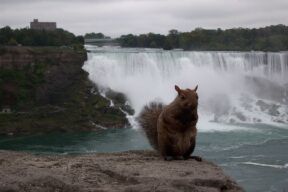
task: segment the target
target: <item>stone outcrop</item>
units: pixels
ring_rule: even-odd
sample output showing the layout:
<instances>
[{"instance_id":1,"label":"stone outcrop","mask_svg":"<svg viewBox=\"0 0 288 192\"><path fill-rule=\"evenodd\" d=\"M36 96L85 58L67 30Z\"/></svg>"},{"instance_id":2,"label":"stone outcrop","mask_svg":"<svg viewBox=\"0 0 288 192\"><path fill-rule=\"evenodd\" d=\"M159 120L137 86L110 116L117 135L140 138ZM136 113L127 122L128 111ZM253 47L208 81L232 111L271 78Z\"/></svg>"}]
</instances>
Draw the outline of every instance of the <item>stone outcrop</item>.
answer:
<instances>
[{"instance_id":1,"label":"stone outcrop","mask_svg":"<svg viewBox=\"0 0 288 192\"><path fill-rule=\"evenodd\" d=\"M125 108L125 103L115 102L115 106L110 106L110 101L99 94L96 87L88 79L88 74L82 68L83 64L87 58L86 50L77 51L67 47L0 47L0 113L0 134L18 134L45 133L55 131L85 131L102 129L104 127L125 127L128 123L125 115L120 108ZM5 113L7 109L12 112Z\"/></svg>"},{"instance_id":2,"label":"stone outcrop","mask_svg":"<svg viewBox=\"0 0 288 192\"><path fill-rule=\"evenodd\" d=\"M206 161L198 162L194 160L189 160L165 161L154 152L150 151L135 151L116 153L80 155L50 156L42 156L16 152L0 151L0 191L18 192L27 191L33 192L52 191L67 192L80 191L122 192L148 192L152 191L163 192L181 192L185 191L210 192L241 192L244 190L236 184L232 179L225 175L219 167L210 162Z\"/></svg>"}]
</instances>

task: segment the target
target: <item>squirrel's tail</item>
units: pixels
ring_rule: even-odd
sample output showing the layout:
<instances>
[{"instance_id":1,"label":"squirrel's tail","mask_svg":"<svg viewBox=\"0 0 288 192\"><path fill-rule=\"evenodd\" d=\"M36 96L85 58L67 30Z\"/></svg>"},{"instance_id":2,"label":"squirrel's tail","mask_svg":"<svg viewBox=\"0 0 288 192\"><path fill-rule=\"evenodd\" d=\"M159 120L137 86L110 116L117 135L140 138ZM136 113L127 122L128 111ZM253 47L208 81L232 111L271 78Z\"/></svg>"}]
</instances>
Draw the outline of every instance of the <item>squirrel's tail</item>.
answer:
<instances>
[{"instance_id":1,"label":"squirrel's tail","mask_svg":"<svg viewBox=\"0 0 288 192\"><path fill-rule=\"evenodd\" d=\"M145 133L152 147L156 150L158 150L158 140L157 125L157 121L159 116L163 109L163 104L153 102L148 105L146 105L137 118L137 120L139 123L139 124Z\"/></svg>"}]
</instances>

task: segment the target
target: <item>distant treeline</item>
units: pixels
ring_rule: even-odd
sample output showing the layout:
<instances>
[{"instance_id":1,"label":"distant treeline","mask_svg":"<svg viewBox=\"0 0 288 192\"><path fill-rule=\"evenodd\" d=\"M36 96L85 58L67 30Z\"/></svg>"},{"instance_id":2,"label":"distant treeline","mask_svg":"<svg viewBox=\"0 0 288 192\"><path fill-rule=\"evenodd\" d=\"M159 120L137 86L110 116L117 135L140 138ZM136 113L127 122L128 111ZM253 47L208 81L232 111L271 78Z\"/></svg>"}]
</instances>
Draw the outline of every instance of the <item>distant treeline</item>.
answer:
<instances>
[{"instance_id":1,"label":"distant treeline","mask_svg":"<svg viewBox=\"0 0 288 192\"><path fill-rule=\"evenodd\" d=\"M57 29L53 31L41 30L35 30L26 28L20 29L16 29L14 30L7 26L3 28L0 28L0 45L13 45L34 46L72 46L83 45L84 43L84 37L82 36L76 36L72 33L69 32L62 29Z\"/></svg>"},{"instance_id":2,"label":"distant treeline","mask_svg":"<svg viewBox=\"0 0 288 192\"><path fill-rule=\"evenodd\" d=\"M109 39L112 37L106 36L102 33L98 33L92 32L90 33L86 33L84 36L85 39Z\"/></svg>"},{"instance_id":3,"label":"distant treeline","mask_svg":"<svg viewBox=\"0 0 288 192\"><path fill-rule=\"evenodd\" d=\"M277 51L288 50L288 27L284 25L275 25L256 29L236 28L224 30L221 29L213 30L198 28L190 32L179 32L176 30L170 30L168 35L155 34L151 33L147 34L135 35L130 34L121 36L118 40L122 47L141 47L154 48L173 49L180 48L186 50L216 50L239 51L259 50L264 51Z\"/></svg>"}]
</instances>

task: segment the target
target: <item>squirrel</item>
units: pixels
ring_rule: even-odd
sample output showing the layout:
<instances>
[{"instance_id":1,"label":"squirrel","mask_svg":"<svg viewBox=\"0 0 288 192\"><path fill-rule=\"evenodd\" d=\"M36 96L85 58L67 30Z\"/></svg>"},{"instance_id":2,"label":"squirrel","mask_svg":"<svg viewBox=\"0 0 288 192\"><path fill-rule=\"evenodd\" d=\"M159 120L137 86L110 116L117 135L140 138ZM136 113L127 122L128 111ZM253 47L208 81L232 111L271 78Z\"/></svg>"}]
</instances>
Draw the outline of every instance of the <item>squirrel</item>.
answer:
<instances>
[{"instance_id":1,"label":"squirrel","mask_svg":"<svg viewBox=\"0 0 288 192\"><path fill-rule=\"evenodd\" d=\"M138 123L142 128L148 139L152 147L157 151L163 156L165 160L189 159L190 158L194 159L198 161L202 161L202 158L197 156L189 156L193 153L196 143L196 138L197 130L196 126L198 119L198 115L197 111L198 105L198 95L197 93L198 85L193 89L181 89L175 84L175 89L178 94L174 100L170 104L165 106L161 103L157 103L153 102L148 105L146 105L137 118Z\"/></svg>"}]
</instances>

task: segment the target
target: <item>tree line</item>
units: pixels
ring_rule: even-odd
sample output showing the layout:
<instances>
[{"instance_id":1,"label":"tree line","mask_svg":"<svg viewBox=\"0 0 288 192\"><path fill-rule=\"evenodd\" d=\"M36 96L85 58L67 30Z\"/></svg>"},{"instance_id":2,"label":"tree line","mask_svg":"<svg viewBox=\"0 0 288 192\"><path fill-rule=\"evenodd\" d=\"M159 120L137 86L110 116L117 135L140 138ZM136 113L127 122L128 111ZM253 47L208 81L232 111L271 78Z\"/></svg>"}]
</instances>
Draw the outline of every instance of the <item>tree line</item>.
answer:
<instances>
[{"instance_id":1,"label":"tree line","mask_svg":"<svg viewBox=\"0 0 288 192\"><path fill-rule=\"evenodd\" d=\"M75 36L74 34L62 29L57 29L52 31L42 30L37 30L25 28L12 30L9 26L5 26L7 27L0 28L0 45L13 45L34 46L76 46L83 45L84 43L84 37L82 36Z\"/></svg>"},{"instance_id":2,"label":"tree line","mask_svg":"<svg viewBox=\"0 0 288 192\"><path fill-rule=\"evenodd\" d=\"M90 33L86 33L84 36L85 39L109 39L112 37L106 36L102 33L98 33L92 32Z\"/></svg>"},{"instance_id":3,"label":"tree line","mask_svg":"<svg viewBox=\"0 0 288 192\"><path fill-rule=\"evenodd\" d=\"M212 30L214 29L206 29L198 28L190 32L180 32L174 29L169 31L169 35L164 35L151 33L138 35L129 34L121 36L118 41L122 47L137 47L158 48L162 48L167 50L180 48L186 50L202 50L235 51L248 51L252 50L267 51L279 51L288 50L288 27L284 25L275 25L256 29L240 28L236 28L224 30L220 29Z\"/></svg>"},{"instance_id":4,"label":"tree line","mask_svg":"<svg viewBox=\"0 0 288 192\"><path fill-rule=\"evenodd\" d=\"M241 28L225 29L227 30L217 29L209 29L197 28L190 32L180 32L174 29L169 31L168 35L165 35L152 33L137 35L130 34L122 36L116 39L122 47L133 47L162 48L167 50L180 48L186 50L202 50L235 51L248 51L252 50L259 51L279 51L288 50L288 26L282 25L276 25L255 29ZM74 34L62 29L57 29L53 31L41 30L35 30L26 28L20 29L12 29L7 26L0 29L0 45L13 45L36 46L75 46L79 45L83 47L84 42L84 38L110 38L101 33L86 33L85 36L75 36Z\"/></svg>"}]
</instances>

